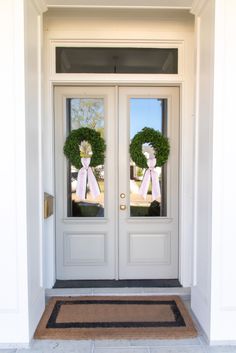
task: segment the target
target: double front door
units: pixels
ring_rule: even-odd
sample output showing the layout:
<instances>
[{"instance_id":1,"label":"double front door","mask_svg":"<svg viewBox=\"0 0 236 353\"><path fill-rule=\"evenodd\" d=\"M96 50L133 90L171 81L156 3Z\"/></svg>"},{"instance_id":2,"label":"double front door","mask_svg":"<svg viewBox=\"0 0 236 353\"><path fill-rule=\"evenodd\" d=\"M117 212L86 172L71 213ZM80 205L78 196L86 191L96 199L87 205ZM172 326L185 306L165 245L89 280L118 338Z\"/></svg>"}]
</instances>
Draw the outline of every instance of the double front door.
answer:
<instances>
[{"instance_id":1,"label":"double front door","mask_svg":"<svg viewBox=\"0 0 236 353\"><path fill-rule=\"evenodd\" d=\"M55 165L56 199L56 249L57 279L145 279L178 278L178 185L179 153L178 148L179 126L179 87L81 87L55 87ZM79 170L68 161L63 152L65 140L72 130L79 129L85 127L98 131L101 137L105 140L106 148L104 163L91 168L99 191L98 195L92 193L92 188L87 178L84 196L77 192L77 178ZM146 181L146 193L141 193L140 189L147 169L139 166L130 158L129 147L134 136L147 127L159 131L170 140L170 153L167 163L161 167L153 166L155 180ZM143 154L148 161L153 158L156 152L148 141L143 141L137 152L139 156ZM153 182L161 189L157 196L152 193ZM99 151L93 150L89 152L96 156Z\"/></svg>"}]
</instances>

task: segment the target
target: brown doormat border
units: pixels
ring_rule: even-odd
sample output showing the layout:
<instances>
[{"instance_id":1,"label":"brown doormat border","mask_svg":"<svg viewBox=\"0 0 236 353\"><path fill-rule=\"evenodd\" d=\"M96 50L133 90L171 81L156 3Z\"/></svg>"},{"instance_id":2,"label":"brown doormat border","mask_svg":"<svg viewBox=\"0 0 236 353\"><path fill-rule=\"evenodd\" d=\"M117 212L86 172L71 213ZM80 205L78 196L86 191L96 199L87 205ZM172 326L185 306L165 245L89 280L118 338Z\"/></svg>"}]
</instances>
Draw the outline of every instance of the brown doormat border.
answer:
<instances>
[{"instance_id":1,"label":"brown doormat border","mask_svg":"<svg viewBox=\"0 0 236 353\"><path fill-rule=\"evenodd\" d=\"M108 327L114 328L151 327L175 327L186 326L183 318L181 314L175 301L173 300L160 300L156 301L144 300L84 300L77 299L79 300L57 300L51 315L49 319L46 327L51 329L62 328L110 328ZM85 322L81 323L77 322L57 323L56 321L57 317L62 305L169 305L174 316L176 321L169 321L143 322L145 321L137 322Z\"/></svg>"},{"instance_id":2,"label":"brown doormat border","mask_svg":"<svg viewBox=\"0 0 236 353\"><path fill-rule=\"evenodd\" d=\"M40 339L126 339L143 339L147 338L166 339L189 338L197 336L197 332L189 315L184 305L178 296L109 296L90 296L88 297L60 297L52 298L48 304L44 314L35 333L35 338ZM80 316L76 311L82 313ZM102 311L102 316L98 313ZM120 313L123 309L123 314Z\"/></svg>"}]
</instances>

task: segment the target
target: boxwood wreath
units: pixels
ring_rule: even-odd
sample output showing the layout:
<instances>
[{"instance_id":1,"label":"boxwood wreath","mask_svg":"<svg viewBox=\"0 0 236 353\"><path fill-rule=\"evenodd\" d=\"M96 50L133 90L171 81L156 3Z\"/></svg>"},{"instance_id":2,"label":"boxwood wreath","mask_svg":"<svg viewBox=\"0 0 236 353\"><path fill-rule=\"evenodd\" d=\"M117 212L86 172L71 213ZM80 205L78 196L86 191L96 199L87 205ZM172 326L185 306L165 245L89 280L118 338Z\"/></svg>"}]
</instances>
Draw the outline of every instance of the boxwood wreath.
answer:
<instances>
[{"instance_id":1,"label":"boxwood wreath","mask_svg":"<svg viewBox=\"0 0 236 353\"><path fill-rule=\"evenodd\" d=\"M162 133L152 128L145 127L133 137L130 146L130 155L133 161L138 167L143 168L147 168L147 160L145 156L142 151L142 145L146 143L152 146L154 150L155 157L157 161L157 166L160 167L164 165L168 159L170 148L169 142L167 137L163 136Z\"/></svg>"},{"instance_id":2,"label":"boxwood wreath","mask_svg":"<svg viewBox=\"0 0 236 353\"><path fill-rule=\"evenodd\" d=\"M80 145L82 141L86 141L90 144L93 153L91 157L90 166L95 167L99 165L103 165L104 164L106 145L104 140L101 136L100 133L93 129L85 127L81 127L81 128L71 131L66 140L64 146L64 153L70 162L75 168L79 169L82 167L80 151Z\"/></svg>"}]
</instances>

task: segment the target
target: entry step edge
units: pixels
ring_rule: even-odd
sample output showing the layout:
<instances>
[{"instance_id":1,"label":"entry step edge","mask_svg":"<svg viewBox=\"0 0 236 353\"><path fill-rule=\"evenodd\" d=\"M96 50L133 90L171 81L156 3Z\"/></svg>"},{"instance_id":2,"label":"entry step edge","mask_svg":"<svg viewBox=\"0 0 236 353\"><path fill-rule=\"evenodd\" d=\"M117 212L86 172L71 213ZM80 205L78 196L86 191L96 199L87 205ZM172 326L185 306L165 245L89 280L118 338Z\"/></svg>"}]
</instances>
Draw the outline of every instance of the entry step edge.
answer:
<instances>
[{"instance_id":1,"label":"entry step edge","mask_svg":"<svg viewBox=\"0 0 236 353\"><path fill-rule=\"evenodd\" d=\"M49 288L45 290L45 294L46 298L58 296L67 296L98 295L155 295L177 295L181 297L185 300L190 300L191 291L191 287L177 287L167 288L153 287L149 288L133 287L131 288L53 288Z\"/></svg>"}]
</instances>

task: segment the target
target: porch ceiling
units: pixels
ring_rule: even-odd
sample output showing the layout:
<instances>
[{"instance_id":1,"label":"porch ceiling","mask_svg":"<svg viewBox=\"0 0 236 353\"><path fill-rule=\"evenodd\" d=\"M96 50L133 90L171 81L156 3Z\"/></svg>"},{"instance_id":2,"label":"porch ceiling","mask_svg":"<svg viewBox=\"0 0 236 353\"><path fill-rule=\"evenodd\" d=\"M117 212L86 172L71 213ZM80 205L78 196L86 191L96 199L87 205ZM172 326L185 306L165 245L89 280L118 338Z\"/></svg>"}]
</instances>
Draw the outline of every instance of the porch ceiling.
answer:
<instances>
[{"instance_id":1,"label":"porch ceiling","mask_svg":"<svg viewBox=\"0 0 236 353\"><path fill-rule=\"evenodd\" d=\"M119 0L113 1L115 0L46 0L46 4L48 8L57 7L86 7L86 8L90 7L97 8L95 7L122 8L162 8L187 9L191 9L193 0L138 0Z\"/></svg>"}]
</instances>

